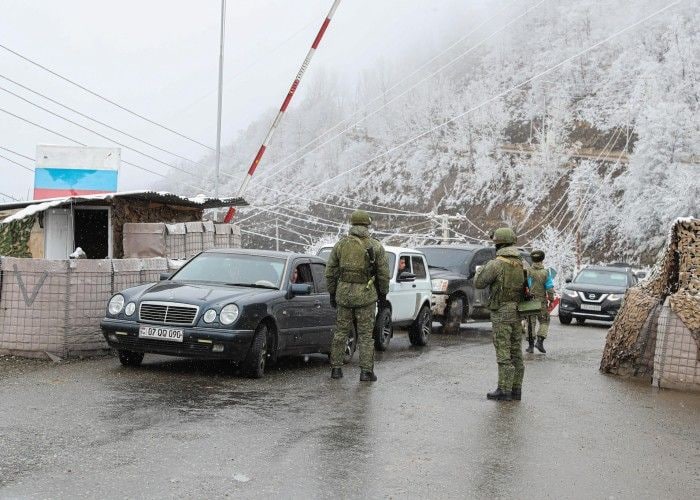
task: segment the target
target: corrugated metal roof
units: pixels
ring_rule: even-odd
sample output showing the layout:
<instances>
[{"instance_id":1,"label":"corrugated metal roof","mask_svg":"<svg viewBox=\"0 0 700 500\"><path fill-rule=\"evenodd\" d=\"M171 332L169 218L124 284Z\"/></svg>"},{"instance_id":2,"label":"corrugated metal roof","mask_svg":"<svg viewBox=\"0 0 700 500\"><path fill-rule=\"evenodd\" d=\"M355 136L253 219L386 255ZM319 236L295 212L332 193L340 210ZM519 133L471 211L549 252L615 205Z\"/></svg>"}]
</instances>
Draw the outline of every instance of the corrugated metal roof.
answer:
<instances>
[{"instance_id":1,"label":"corrugated metal roof","mask_svg":"<svg viewBox=\"0 0 700 500\"><path fill-rule=\"evenodd\" d=\"M127 191L123 192L76 196L41 200L33 200L0 204L0 211L18 209L22 209L4 219L0 223L6 223L16 220L20 220L31 215L53 208L68 205L79 205L111 200L116 198L130 200L157 202L176 206L205 208L215 208L233 206L246 206L247 202L242 198L211 198L203 196L191 197L185 197L167 192L145 191Z\"/></svg>"}]
</instances>

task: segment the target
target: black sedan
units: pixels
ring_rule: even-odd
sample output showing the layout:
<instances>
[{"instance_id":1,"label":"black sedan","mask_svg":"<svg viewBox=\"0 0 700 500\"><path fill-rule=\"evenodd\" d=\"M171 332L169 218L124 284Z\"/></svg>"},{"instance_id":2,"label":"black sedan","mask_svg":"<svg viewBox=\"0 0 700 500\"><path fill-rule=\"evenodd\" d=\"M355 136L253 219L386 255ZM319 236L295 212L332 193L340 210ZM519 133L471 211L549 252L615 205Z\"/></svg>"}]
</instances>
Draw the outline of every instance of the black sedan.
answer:
<instances>
[{"instance_id":1,"label":"black sedan","mask_svg":"<svg viewBox=\"0 0 700 500\"><path fill-rule=\"evenodd\" d=\"M266 363L281 356L314 353L329 353L336 321L335 310L331 307L324 276L325 262L316 256L259 250L217 249L199 253L171 276L163 275L161 282L129 288L113 296L109 302L106 316L101 322L102 331L109 345L118 351L120 362L126 366L140 365L145 353L152 353L208 359L225 359L239 363L246 376L257 378L263 375ZM346 362L352 357L356 347L356 333L347 340Z\"/></svg>"}]
</instances>

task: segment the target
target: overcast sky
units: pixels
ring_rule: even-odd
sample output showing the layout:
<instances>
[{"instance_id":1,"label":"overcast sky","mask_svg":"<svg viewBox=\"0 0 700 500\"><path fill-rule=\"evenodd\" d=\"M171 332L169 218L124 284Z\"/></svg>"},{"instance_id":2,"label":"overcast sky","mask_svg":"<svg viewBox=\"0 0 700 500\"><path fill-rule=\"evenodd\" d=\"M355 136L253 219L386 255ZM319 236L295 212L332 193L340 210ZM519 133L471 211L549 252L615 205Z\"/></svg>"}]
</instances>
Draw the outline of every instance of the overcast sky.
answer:
<instances>
[{"instance_id":1,"label":"overcast sky","mask_svg":"<svg viewBox=\"0 0 700 500\"><path fill-rule=\"evenodd\" d=\"M65 0L54 2L35 0L3 0L0 21L0 43L15 51L135 111L212 147L215 143L220 1L128 0L111 1ZM333 0L227 0L224 85L223 144L267 108L279 106ZM341 3L295 99L303 97L304 85L321 71L339 72L342 82L351 84L357 75L380 59L391 60L412 49L435 54L450 42L481 20L480 2L407 0L346 0ZM0 48L0 75L12 79L43 94L170 151L196 159L208 152L205 148L150 125L78 89ZM69 124L1 90L6 89L169 162L173 158L78 117L0 78L0 107L91 146L114 146L109 141ZM70 141L0 112L0 145L33 158L36 144L74 144ZM19 198L26 199L33 186L33 174L0 157L0 192ZM159 177L122 165L119 189L149 188ZM163 173L168 167L123 149L122 158ZM33 162L0 149L0 154L33 168Z\"/></svg>"}]
</instances>

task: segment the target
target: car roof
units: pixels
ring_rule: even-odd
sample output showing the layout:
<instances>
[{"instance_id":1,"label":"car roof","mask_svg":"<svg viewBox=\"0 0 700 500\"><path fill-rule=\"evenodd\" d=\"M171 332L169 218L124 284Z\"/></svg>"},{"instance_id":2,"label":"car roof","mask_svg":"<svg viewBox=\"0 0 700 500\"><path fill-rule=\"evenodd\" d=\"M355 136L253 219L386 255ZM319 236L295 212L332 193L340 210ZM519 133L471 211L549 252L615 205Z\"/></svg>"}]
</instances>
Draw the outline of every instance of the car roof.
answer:
<instances>
[{"instance_id":1,"label":"car roof","mask_svg":"<svg viewBox=\"0 0 700 500\"><path fill-rule=\"evenodd\" d=\"M317 259L318 257L314 255L301 253L290 252L269 250L255 249L225 248L216 248L207 250L202 253L217 253L232 254L255 255L285 259L292 258L313 258Z\"/></svg>"},{"instance_id":2,"label":"car roof","mask_svg":"<svg viewBox=\"0 0 700 500\"><path fill-rule=\"evenodd\" d=\"M592 265L586 265L582 270L588 269L589 270L600 271L619 272L623 273L630 270L630 268L623 267L617 266Z\"/></svg>"},{"instance_id":3,"label":"car roof","mask_svg":"<svg viewBox=\"0 0 700 500\"><path fill-rule=\"evenodd\" d=\"M449 244L445 245L422 245L418 247L419 249L424 248L431 248L442 249L447 248L451 249L468 250L473 251L482 249L486 248L490 248L490 246L485 244L484 245L474 244Z\"/></svg>"},{"instance_id":4,"label":"car roof","mask_svg":"<svg viewBox=\"0 0 700 500\"><path fill-rule=\"evenodd\" d=\"M384 249L389 252L396 253L405 253L409 252L411 253L422 254L422 252L416 249L407 247L389 246L383 245ZM320 250L326 249L332 249L335 245L324 245L318 249Z\"/></svg>"}]
</instances>

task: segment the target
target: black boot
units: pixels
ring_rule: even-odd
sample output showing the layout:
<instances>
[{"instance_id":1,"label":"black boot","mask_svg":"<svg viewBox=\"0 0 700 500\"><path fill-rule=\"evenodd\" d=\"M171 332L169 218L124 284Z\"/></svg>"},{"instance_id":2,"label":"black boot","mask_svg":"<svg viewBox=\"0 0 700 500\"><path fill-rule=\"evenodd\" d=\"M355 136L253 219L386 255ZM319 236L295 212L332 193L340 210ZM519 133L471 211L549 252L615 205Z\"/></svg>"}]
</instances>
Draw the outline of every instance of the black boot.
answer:
<instances>
[{"instance_id":1,"label":"black boot","mask_svg":"<svg viewBox=\"0 0 700 500\"><path fill-rule=\"evenodd\" d=\"M528 347L524 350L528 353L533 353L534 351L534 339L528 339Z\"/></svg>"},{"instance_id":2,"label":"black boot","mask_svg":"<svg viewBox=\"0 0 700 500\"><path fill-rule=\"evenodd\" d=\"M515 388L515 386L512 390L512 400L516 400L519 401L521 400L521 396L522 390L521 388Z\"/></svg>"},{"instance_id":3,"label":"black boot","mask_svg":"<svg viewBox=\"0 0 700 500\"><path fill-rule=\"evenodd\" d=\"M338 367L334 367L332 368L331 377L333 379L338 379L343 378L343 375L342 368Z\"/></svg>"},{"instance_id":4,"label":"black boot","mask_svg":"<svg viewBox=\"0 0 700 500\"><path fill-rule=\"evenodd\" d=\"M508 401L512 400L512 393L504 391L499 387L494 391L487 393L487 399L492 400L499 400Z\"/></svg>"},{"instance_id":5,"label":"black boot","mask_svg":"<svg viewBox=\"0 0 700 500\"><path fill-rule=\"evenodd\" d=\"M540 336L537 337L537 342L535 345L536 348L542 353L546 353L546 351L543 345L544 338Z\"/></svg>"},{"instance_id":6,"label":"black boot","mask_svg":"<svg viewBox=\"0 0 700 500\"><path fill-rule=\"evenodd\" d=\"M361 381L367 381L372 382L377 381L377 377L374 373L373 371L361 371L360 380Z\"/></svg>"}]
</instances>

